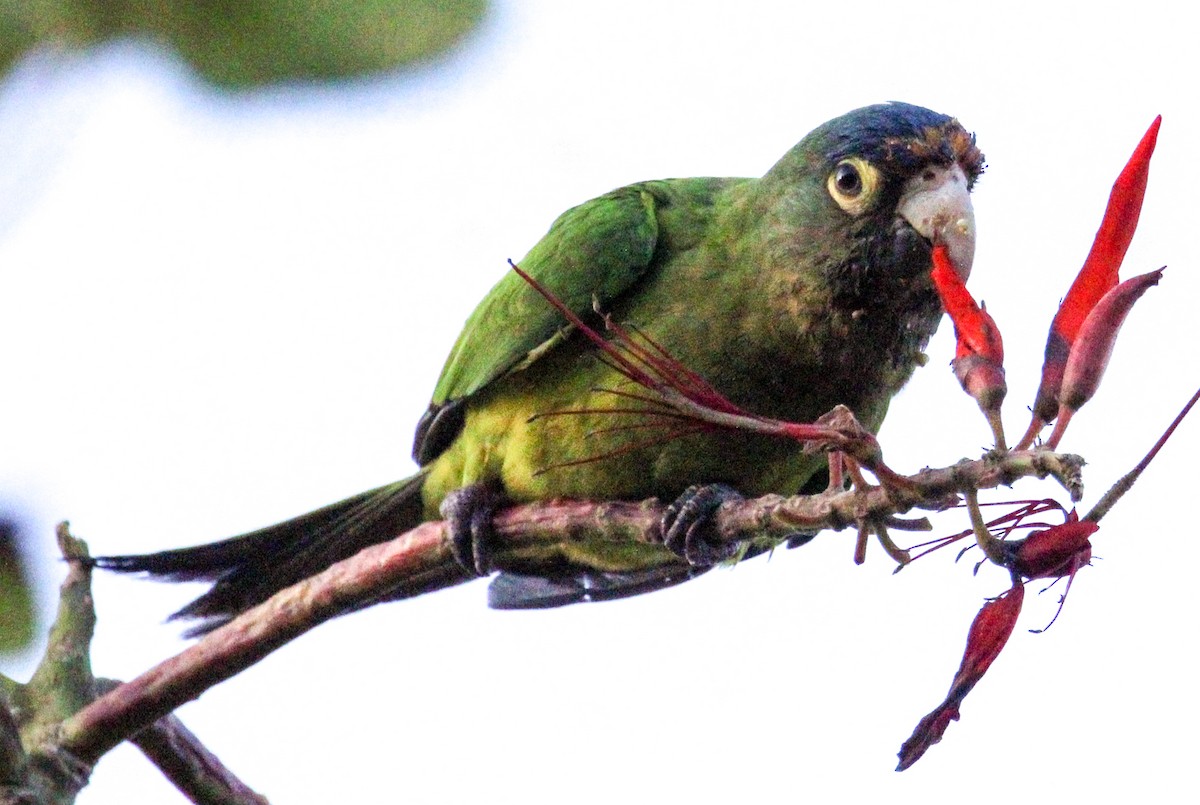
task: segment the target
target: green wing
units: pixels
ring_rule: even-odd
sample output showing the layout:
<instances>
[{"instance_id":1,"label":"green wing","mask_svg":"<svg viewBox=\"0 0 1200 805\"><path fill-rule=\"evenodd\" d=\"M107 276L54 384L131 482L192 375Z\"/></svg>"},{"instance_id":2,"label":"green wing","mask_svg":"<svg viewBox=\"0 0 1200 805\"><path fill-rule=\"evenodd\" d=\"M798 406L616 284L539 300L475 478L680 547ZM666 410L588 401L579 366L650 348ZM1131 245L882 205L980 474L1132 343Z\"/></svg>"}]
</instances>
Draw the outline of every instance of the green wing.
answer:
<instances>
[{"instance_id":1,"label":"green wing","mask_svg":"<svg viewBox=\"0 0 1200 805\"><path fill-rule=\"evenodd\" d=\"M605 306L629 288L649 267L659 238L655 198L639 185L622 188L570 209L556 220L546 235L517 265L580 315L591 310L594 296ZM554 343L555 336L564 326L563 316L515 272L507 273L470 316L448 358L431 399L434 405L468 397L499 377L529 364Z\"/></svg>"},{"instance_id":2,"label":"green wing","mask_svg":"<svg viewBox=\"0 0 1200 805\"><path fill-rule=\"evenodd\" d=\"M648 185L631 185L611 192L566 211L518 265L581 316L592 309L594 298L604 307L634 284L651 266L659 240L658 201ZM412 456L423 466L442 452L461 428L464 413L460 403L503 375L523 369L568 335L563 316L514 271L502 278L469 317L446 362L427 411L418 425Z\"/></svg>"}]
</instances>

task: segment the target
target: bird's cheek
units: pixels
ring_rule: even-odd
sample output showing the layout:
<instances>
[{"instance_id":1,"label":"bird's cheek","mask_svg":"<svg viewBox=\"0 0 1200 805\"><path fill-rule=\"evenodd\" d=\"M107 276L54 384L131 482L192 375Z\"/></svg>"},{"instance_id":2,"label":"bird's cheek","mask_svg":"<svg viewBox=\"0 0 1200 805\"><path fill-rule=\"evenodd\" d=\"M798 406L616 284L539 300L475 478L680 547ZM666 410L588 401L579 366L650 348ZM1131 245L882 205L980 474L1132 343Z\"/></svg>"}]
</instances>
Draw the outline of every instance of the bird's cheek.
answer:
<instances>
[{"instance_id":1,"label":"bird's cheek","mask_svg":"<svg viewBox=\"0 0 1200 805\"><path fill-rule=\"evenodd\" d=\"M932 245L903 219L898 219L894 222L891 241L891 264L896 275L907 279L930 272L932 262Z\"/></svg>"}]
</instances>

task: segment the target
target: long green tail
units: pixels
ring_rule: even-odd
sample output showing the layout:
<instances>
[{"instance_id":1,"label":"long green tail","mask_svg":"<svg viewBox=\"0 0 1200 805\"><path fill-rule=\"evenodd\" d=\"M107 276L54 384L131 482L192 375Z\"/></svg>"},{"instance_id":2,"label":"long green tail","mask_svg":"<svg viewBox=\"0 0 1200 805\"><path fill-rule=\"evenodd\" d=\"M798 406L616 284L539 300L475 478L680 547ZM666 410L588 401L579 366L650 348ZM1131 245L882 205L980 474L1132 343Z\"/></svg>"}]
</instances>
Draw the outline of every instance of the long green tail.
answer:
<instances>
[{"instance_id":1,"label":"long green tail","mask_svg":"<svg viewBox=\"0 0 1200 805\"><path fill-rule=\"evenodd\" d=\"M317 573L371 545L385 542L418 525L423 519L421 494L424 472L410 478L368 491L276 525L214 543L142 555L95 557L96 567L127 573L141 572L168 581L213 581L211 589L172 615L171 619L200 619L201 623L189 631L189 636L210 631L270 597L276 592Z\"/></svg>"}]
</instances>

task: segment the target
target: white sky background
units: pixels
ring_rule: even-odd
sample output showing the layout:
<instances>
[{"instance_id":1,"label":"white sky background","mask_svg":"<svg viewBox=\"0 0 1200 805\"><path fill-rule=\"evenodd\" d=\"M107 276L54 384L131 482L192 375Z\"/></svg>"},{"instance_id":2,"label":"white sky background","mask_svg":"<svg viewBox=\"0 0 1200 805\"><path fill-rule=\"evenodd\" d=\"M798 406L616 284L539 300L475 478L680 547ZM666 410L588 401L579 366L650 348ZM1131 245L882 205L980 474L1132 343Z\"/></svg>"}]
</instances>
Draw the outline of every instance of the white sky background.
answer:
<instances>
[{"instance_id":1,"label":"white sky background","mask_svg":"<svg viewBox=\"0 0 1200 805\"><path fill-rule=\"evenodd\" d=\"M812 127L857 106L897 98L956 115L977 134L990 166L975 195L980 234L971 288L1001 323L1008 351L1010 440L1025 428L1049 319L1092 242L1112 182L1156 113L1165 116L1141 222L1121 275L1170 266L1130 316L1098 398L1078 415L1063 446L1088 457L1086 506L1143 454L1200 381L1194 315L1199 273L1194 28L1156 3L1015 9L967 4L783 4L712 5L623 2L583 5L497 2L481 31L453 56L427 69L339 87L222 95L198 84L172 58L134 46L28 59L0 90L0 351L6 388L0 425L0 500L21 508L34 530L47 618L62 571L54 562L52 523L66 517L96 553L139 552L201 542L256 528L411 473L410 436L460 324L488 288L567 207L629 181L670 176L760 174ZM878 546L855 568L849 532L644 598L544 612L487 611L483 582L328 623L179 711L188 725L229 765L274 802L846 801L1006 803L1026 792L1043 801L1183 801L1198 745L1191 505L1200 422L1190 421L1094 539L1100 560L1078 578L1061 620L1045 635L1026 634L1051 618L1057 591L1028 597L1019 630L940 743L908 773L894 773L896 749L947 690L977 607L1008 586L1003 572L934 554L896 576ZM904 472L980 454L989 433L950 373L951 329L946 323L930 348L931 361L896 402L881 437L890 463ZM97 578L96 673L127 679L185 647L164 617L199 591L104 576ZM100 762L81 804L184 801L137 752L125 746ZM1012 497L1066 496L1050 483L1023 483ZM962 527L953 516L936 522L938 534ZM31 658L3 669L23 677Z\"/></svg>"}]
</instances>

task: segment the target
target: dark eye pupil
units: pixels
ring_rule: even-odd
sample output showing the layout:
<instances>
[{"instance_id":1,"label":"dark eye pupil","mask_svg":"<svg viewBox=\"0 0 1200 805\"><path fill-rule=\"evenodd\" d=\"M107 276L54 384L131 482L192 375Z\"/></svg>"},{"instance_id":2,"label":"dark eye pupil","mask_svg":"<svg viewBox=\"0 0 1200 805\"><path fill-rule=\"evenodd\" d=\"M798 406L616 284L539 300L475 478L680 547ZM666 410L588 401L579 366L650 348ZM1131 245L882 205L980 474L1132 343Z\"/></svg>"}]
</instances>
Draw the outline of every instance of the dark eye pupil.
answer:
<instances>
[{"instance_id":1,"label":"dark eye pupil","mask_svg":"<svg viewBox=\"0 0 1200 805\"><path fill-rule=\"evenodd\" d=\"M837 187L844 195L851 196L857 196L862 190L862 183L860 175L858 171L853 165L847 164L842 164L837 167L835 175L835 183Z\"/></svg>"}]
</instances>

